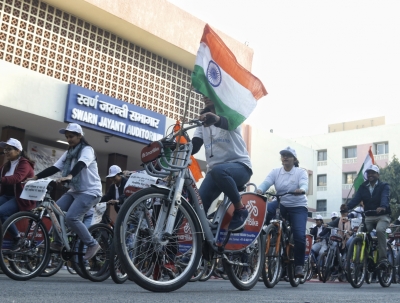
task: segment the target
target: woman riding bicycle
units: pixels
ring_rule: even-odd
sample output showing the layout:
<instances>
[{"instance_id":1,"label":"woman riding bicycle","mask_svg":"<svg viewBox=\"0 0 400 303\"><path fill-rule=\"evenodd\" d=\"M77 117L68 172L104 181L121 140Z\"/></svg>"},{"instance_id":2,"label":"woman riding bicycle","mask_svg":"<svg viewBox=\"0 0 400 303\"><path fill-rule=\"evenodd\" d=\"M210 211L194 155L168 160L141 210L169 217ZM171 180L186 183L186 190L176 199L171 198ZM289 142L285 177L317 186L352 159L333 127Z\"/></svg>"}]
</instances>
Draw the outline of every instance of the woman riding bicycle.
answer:
<instances>
[{"instance_id":1,"label":"woman riding bicycle","mask_svg":"<svg viewBox=\"0 0 400 303\"><path fill-rule=\"evenodd\" d=\"M60 133L65 135L69 148L54 165L44 170L30 180L36 180L50 176L61 171L63 176L55 181L60 182L70 181L70 190L66 193L57 201L57 205L64 211L67 211L66 216L66 222L70 228L74 231L88 248L83 260L88 260L96 254L100 247L96 240L92 237L87 228L82 222L84 215L96 204L100 201L102 192L101 181L99 176L95 153L93 149L85 139L81 126L75 123L71 123L64 129L60 129ZM55 251L60 251L62 247L61 241L55 233L55 239L51 244L51 249Z\"/></svg>"},{"instance_id":2,"label":"woman riding bicycle","mask_svg":"<svg viewBox=\"0 0 400 303\"><path fill-rule=\"evenodd\" d=\"M246 184L250 179L252 172L250 158L247 151L245 143L241 135L241 126L231 131L228 130L228 123L226 118L215 114L214 102L205 96L203 99L206 107L201 113L200 120L204 121L204 126L196 128L193 138L193 154L197 153L204 143L208 171L200 187L199 192L206 214L211 204L222 192L228 196L235 208L229 227L230 232L236 232L243 228L249 215L249 213L242 203L238 188Z\"/></svg>"},{"instance_id":3,"label":"woman riding bicycle","mask_svg":"<svg viewBox=\"0 0 400 303\"><path fill-rule=\"evenodd\" d=\"M35 201L26 200L20 198L23 188L22 181L34 175L34 169L33 171L34 162L27 157L24 152L20 141L13 138L11 138L6 142L0 142L0 147L2 147L7 161L0 169L0 183L1 187L0 196L0 217L2 224L10 216L19 211L27 211L33 209L36 205ZM9 230L12 235L14 242L11 248L14 251L19 249L18 243L20 238L19 233L14 223Z\"/></svg>"},{"instance_id":4,"label":"woman riding bicycle","mask_svg":"<svg viewBox=\"0 0 400 303\"><path fill-rule=\"evenodd\" d=\"M274 185L278 195L288 192L295 192L299 195L287 195L282 197L280 206L282 217L286 218L290 220L294 241L294 253L295 277L300 278L304 277L303 269L305 258L305 248L306 242L305 233L308 214L307 205L307 198L304 194L308 189L308 178L307 171L298 167L299 163L295 149L289 147L280 151L282 164L283 166L272 170L266 178L258 187L257 193L263 194L273 185ZM270 221L275 215L278 202L275 200L267 204L267 225Z\"/></svg>"}]
</instances>

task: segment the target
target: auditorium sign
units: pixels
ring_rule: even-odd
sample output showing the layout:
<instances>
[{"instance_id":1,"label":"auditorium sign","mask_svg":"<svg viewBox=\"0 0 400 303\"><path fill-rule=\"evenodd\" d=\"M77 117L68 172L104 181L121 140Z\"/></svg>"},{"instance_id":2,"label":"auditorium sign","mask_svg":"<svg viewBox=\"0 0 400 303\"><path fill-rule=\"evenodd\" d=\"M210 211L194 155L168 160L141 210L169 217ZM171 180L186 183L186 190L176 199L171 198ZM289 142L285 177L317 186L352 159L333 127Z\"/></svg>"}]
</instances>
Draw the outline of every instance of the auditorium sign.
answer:
<instances>
[{"instance_id":1,"label":"auditorium sign","mask_svg":"<svg viewBox=\"0 0 400 303\"><path fill-rule=\"evenodd\" d=\"M148 143L152 141L158 140L164 136L165 131L166 117L163 115L120 100L107 96L73 84L69 84L65 116L65 122L73 122L85 127L109 134L144 143Z\"/></svg>"}]
</instances>

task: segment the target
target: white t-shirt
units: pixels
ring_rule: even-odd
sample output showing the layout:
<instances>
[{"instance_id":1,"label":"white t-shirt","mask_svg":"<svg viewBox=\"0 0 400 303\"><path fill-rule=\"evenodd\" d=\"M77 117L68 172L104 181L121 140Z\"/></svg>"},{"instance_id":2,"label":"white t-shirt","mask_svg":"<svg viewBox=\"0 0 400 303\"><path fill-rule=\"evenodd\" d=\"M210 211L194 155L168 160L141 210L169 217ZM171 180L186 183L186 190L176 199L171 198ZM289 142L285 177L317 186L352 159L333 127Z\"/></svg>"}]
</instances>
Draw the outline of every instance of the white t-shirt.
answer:
<instances>
[{"instance_id":1,"label":"white t-shirt","mask_svg":"<svg viewBox=\"0 0 400 303\"><path fill-rule=\"evenodd\" d=\"M16 167L19 162L20 158L16 159L18 160L10 161L11 163L10 169L8 171L5 175L6 176L12 176L14 174L15 170Z\"/></svg>"},{"instance_id":2,"label":"white t-shirt","mask_svg":"<svg viewBox=\"0 0 400 303\"><path fill-rule=\"evenodd\" d=\"M293 192L297 189L301 189L307 192L308 188L308 177L307 172L305 169L294 167L289 172L285 171L283 167L281 167L272 170L265 179L258 187L263 193L267 190L273 185L274 185L278 195L283 194L287 192ZM286 207L293 207L302 206L307 207L307 199L306 195L286 195L281 198L281 204Z\"/></svg>"},{"instance_id":3,"label":"white t-shirt","mask_svg":"<svg viewBox=\"0 0 400 303\"><path fill-rule=\"evenodd\" d=\"M93 148L89 146L85 146L81 151L80 158L71 162L71 170L77 162L81 161L85 163L87 167L81 170L80 174L80 178L81 182L79 191L75 190L72 186L69 192L82 193L98 197L102 195L102 191L101 180L98 173L97 161L95 160L95 156ZM57 167L58 169L63 170L64 165L67 155L67 150L57 161L53 166Z\"/></svg>"},{"instance_id":4,"label":"white t-shirt","mask_svg":"<svg viewBox=\"0 0 400 303\"><path fill-rule=\"evenodd\" d=\"M198 137L203 139L205 149L206 161L210 169L215 165L223 163L236 162L243 163L251 169L252 167L249 155L248 154L246 146L241 134L241 125L232 131L225 130L213 125L208 127L201 126L196 129L193 137Z\"/></svg>"}]
</instances>

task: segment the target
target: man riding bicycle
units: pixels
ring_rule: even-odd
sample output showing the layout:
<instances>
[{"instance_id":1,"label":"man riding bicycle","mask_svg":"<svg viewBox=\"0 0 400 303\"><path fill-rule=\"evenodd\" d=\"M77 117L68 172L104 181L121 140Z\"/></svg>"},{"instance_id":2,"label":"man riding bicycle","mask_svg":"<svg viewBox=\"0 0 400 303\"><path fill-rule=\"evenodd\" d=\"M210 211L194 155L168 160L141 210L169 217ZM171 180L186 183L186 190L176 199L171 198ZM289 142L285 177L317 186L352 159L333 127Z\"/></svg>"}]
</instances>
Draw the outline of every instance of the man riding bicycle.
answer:
<instances>
[{"instance_id":1,"label":"man riding bicycle","mask_svg":"<svg viewBox=\"0 0 400 303\"><path fill-rule=\"evenodd\" d=\"M366 219L365 218L366 227L369 232L376 228L376 235L378 239L378 247L379 257L378 264L387 264L386 241L386 230L390 223L390 215L391 211L389 201L390 188L388 184L379 180L379 168L375 165L371 165L365 172L367 179L359 188L354 197L348 204L349 209L353 208L362 201L364 202L364 207Z\"/></svg>"}]
</instances>

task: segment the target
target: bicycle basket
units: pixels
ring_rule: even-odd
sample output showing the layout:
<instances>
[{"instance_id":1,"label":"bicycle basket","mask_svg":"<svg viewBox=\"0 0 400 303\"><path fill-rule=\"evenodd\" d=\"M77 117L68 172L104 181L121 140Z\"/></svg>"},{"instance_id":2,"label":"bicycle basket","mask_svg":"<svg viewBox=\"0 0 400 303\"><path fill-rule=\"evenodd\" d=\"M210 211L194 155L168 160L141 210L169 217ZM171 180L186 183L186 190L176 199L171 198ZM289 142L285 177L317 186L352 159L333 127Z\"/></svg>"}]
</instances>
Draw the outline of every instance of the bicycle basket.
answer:
<instances>
[{"instance_id":1,"label":"bicycle basket","mask_svg":"<svg viewBox=\"0 0 400 303\"><path fill-rule=\"evenodd\" d=\"M148 174L155 177L162 178L166 177L172 172L178 172L186 168L190 163L190 157L192 149L192 143L178 144L173 139L167 140L155 141L141 150L141 159Z\"/></svg>"}]
</instances>

